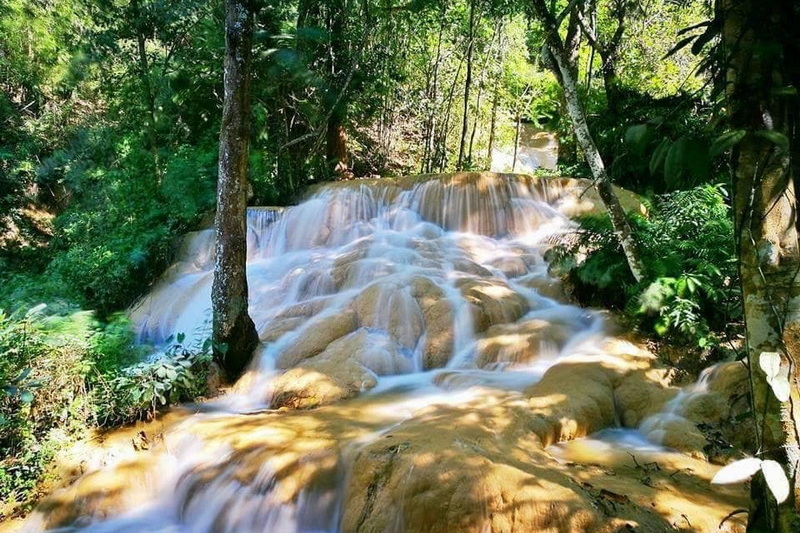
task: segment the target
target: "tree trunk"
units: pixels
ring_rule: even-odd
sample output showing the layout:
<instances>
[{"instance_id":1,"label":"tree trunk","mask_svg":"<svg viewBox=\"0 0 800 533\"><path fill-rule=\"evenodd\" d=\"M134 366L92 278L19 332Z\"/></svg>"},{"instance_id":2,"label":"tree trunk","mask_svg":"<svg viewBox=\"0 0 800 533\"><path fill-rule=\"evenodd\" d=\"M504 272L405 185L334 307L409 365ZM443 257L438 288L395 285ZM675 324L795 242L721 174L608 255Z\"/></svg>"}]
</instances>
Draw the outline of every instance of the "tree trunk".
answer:
<instances>
[{"instance_id":1,"label":"tree trunk","mask_svg":"<svg viewBox=\"0 0 800 533\"><path fill-rule=\"evenodd\" d=\"M615 193L606 171L603 161L590 133L581 104L575 77L573 76L569 58L559 35L555 17L549 12L543 0L533 0L533 7L544 27L546 38L545 44L551 55L557 69L556 73L563 90L568 112L573 126L578 144L583 152L585 160L589 167L601 200L609 214L615 234L619 241L634 279L638 282L644 278L644 269L630 225Z\"/></svg>"},{"instance_id":2,"label":"tree trunk","mask_svg":"<svg viewBox=\"0 0 800 533\"><path fill-rule=\"evenodd\" d=\"M516 168L517 160L519 145L521 130L521 118L520 114L519 105L516 114L516 123L515 130L514 147L512 159L512 165L511 172L515 172Z\"/></svg>"},{"instance_id":3,"label":"tree trunk","mask_svg":"<svg viewBox=\"0 0 800 533\"><path fill-rule=\"evenodd\" d=\"M726 86L731 128L747 132L734 148L732 158L734 181L734 214L750 370L753 381L760 384L753 392L757 412L766 415L756 420L760 429L759 450L762 458L775 460L784 465L793 488L787 501L777 506L759 478L752 485L748 531L767 530L782 533L799 530L800 486L797 482L797 469L800 458L798 423L800 411L800 245L798 241L796 199L790 150L773 141L792 138L791 129L798 119L797 97L782 95L779 89L799 81L785 76L794 58L785 51L785 44L793 40L798 14L790 2L766 2L722 0L723 44L727 60ZM781 404L766 385L764 375L757 367L762 352L778 352L783 365L789 368L790 400Z\"/></svg>"},{"instance_id":4,"label":"tree trunk","mask_svg":"<svg viewBox=\"0 0 800 533\"><path fill-rule=\"evenodd\" d=\"M250 72L253 30L253 17L252 6L248 0L226 0L226 52L224 64L224 101L220 140L217 209L215 218L216 236L216 255L212 296L213 318L213 356L230 382L238 377L248 364L259 341L254 325L248 313L248 288L246 274L246 209L250 101Z\"/></svg>"},{"instance_id":5,"label":"tree trunk","mask_svg":"<svg viewBox=\"0 0 800 533\"><path fill-rule=\"evenodd\" d=\"M426 96L427 116L424 131L424 151L422 161L422 173L428 173L433 171L436 149L436 139L437 123L436 119L438 107L437 105L439 81L439 72L441 67L442 55L442 45L443 35L446 23L447 4L444 2L440 22L437 39L436 57L433 64L430 79L426 91Z\"/></svg>"},{"instance_id":6,"label":"tree trunk","mask_svg":"<svg viewBox=\"0 0 800 533\"><path fill-rule=\"evenodd\" d=\"M157 122L155 100L155 95L151 83L149 62L146 50L146 39L143 14L138 0L132 0L131 6L137 27L136 32L140 82L142 86L142 91L148 115L147 120L147 135L149 148L152 154L156 181L156 184L160 186L161 180L159 154L157 138Z\"/></svg>"},{"instance_id":7,"label":"tree trunk","mask_svg":"<svg viewBox=\"0 0 800 533\"><path fill-rule=\"evenodd\" d=\"M488 138L487 155L488 169L490 169L492 164L494 143L495 139L497 118L497 114L499 103L499 76L495 81L494 86L492 107L490 123L489 140Z\"/></svg>"},{"instance_id":8,"label":"tree trunk","mask_svg":"<svg viewBox=\"0 0 800 533\"><path fill-rule=\"evenodd\" d=\"M347 82L349 71L352 66L345 33L346 29L346 6L344 0L334 0L330 2L329 24L330 42L329 55L329 71L331 78L331 109L328 120L326 134L326 155L329 168L335 176L341 179L350 176L347 137L345 128L348 107Z\"/></svg>"},{"instance_id":9,"label":"tree trunk","mask_svg":"<svg viewBox=\"0 0 800 533\"><path fill-rule=\"evenodd\" d=\"M474 43L476 35L475 24L475 6L476 0L471 0L470 4L469 25L469 38L466 56L466 71L464 91L464 101L462 117L462 125L456 170L461 171L464 167L464 160L468 127L469 127L468 118L470 91L472 82L472 70Z\"/></svg>"}]
</instances>

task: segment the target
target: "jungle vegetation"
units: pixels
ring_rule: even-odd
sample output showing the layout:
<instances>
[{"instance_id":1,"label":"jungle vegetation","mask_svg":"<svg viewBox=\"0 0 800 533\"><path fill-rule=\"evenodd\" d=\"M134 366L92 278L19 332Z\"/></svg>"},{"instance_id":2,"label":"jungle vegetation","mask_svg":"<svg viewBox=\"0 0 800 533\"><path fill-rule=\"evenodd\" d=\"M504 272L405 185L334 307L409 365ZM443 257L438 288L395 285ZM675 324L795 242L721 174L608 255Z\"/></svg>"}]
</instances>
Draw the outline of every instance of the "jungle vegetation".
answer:
<instances>
[{"instance_id":1,"label":"jungle vegetation","mask_svg":"<svg viewBox=\"0 0 800 533\"><path fill-rule=\"evenodd\" d=\"M188 347L177 331L170 361L142 363L123 313L169 265L181 234L206 224L216 205L224 204L226 176L238 181L236 218L244 205L290 205L309 184L329 180L490 168L495 152L516 154L523 126L554 132L560 142L559 168L550 173L594 179L611 216L589 218L551 251L551 270L563 278L581 303L615 308L643 333L690 350L699 365L730 355L755 362L764 354L774 354L791 393L777 402L751 398L758 424L780 423L780 441L753 443L753 452L783 464L794 489L780 506L762 481L753 483L752 529L795 531L800 498L797 416L800 291L795 180L800 166L798 37L800 7L787 0L452 0L229 0L7 0L0 5L0 305L0 502L0 516L29 509L57 446L91 428L112 426L151 416L160 406L203 396L212 355L225 366L225 350L217 342ZM228 107L223 67L232 53L246 54L239 106ZM611 183L639 193L649 208L648 216L620 211ZM234 8L246 14L248 36L233 45L225 23ZM239 133L225 136L226 117L239 115ZM236 151L231 162L219 157L227 146ZM768 378L752 363L754 381Z\"/></svg>"}]
</instances>

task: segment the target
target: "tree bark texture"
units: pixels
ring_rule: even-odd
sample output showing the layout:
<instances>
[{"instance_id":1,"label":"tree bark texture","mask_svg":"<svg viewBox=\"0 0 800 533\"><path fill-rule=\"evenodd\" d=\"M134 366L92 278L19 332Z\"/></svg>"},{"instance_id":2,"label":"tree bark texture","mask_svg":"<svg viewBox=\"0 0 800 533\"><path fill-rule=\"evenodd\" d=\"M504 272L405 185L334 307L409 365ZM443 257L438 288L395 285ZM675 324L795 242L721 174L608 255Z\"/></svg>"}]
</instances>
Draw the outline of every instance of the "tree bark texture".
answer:
<instances>
[{"instance_id":1,"label":"tree bark texture","mask_svg":"<svg viewBox=\"0 0 800 533\"><path fill-rule=\"evenodd\" d=\"M331 78L331 95L330 102L331 108L327 124L326 135L326 154L328 165L333 175L339 178L349 177L350 168L347 145L347 136L345 128L348 108L347 81L349 71L352 67L346 34L346 0L332 0L329 4L329 31L330 37L329 54L329 71Z\"/></svg>"},{"instance_id":2,"label":"tree bark texture","mask_svg":"<svg viewBox=\"0 0 800 533\"><path fill-rule=\"evenodd\" d=\"M213 355L228 380L236 379L247 366L258 343L258 337L253 323L248 313L248 288L246 274L246 215L250 100L250 72L253 29L253 11L249 0L226 0L226 51L224 63L224 97L219 156L219 170L215 224L216 230L214 279L212 289L213 327Z\"/></svg>"},{"instance_id":3,"label":"tree bark texture","mask_svg":"<svg viewBox=\"0 0 800 533\"><path fill-rule=\"evenodd\" d=\"M146 49L145 18L138 0L132 0L131 6L136 22L136 33L140 80L142 87L143 98L148 112L147 129L148 144L153 158L156 185L160 187L161 181L159 150L157 135L157 121L155 99L155 94L152 85L150 67Z\"/></svg>"},{"instance_id":4,"label":"tree bark texture","mask_svg":"<svg viewBox=\"0 0 800 533\"><path fill-rule=\"evenodd\" d=\"M749 360L754 384L754 404L764 416L756 421L761 428L760 457L779 461L785 467L793 489L786 503L777 506L760 479L753 483L748 531L767 530L783 533L800 529L797 512L800 501L800 486L797 482L797 469L800 458L798 423L800 412L800 248L797 227L797 202L790 147L780 145L779 139L796 140L795 125L799 116L797 95L786 94L780 89L800 82L786 44L795 40L794 33L798 19L798 8L788 1L719 0L723 19L723 48L727 61L726 88L731 129L745 131L744 138L733 148L732 165L734 177L734 211ZM762 352L777 352L789 370L790 400L780 404L765 382L765 376L757 367Z\"/></svg>"},{"instance_id":5,"label":"tree bark texture","mask_svg":"<svg viewBox=\"0 0 800 533\"><path fill-rule=\"evenodd\" d=\"M466 55L466 73L464 89L464 97L462 117L462 124L456 170L461 171L464 167L464 161L468 128L468 118L470 93L472 82L472 69L474 44L476 36L475 23L475 6L476 0L471 0L470 4L469 19L469 33L467 50Z\"/></svg>"},{"instance_id":6,"label":"tree bark texture","mask_svg":"<svg viewBox=\"0 0 800 533\"><path fill-rule=\"evenodd\" d=\"M576 78L572 75L573 70L567 52L559 35L556 19L549 11L544 0L533 0L534 11L542 23L545 31L545 45L557 70L556 75L562 87L568 111L578 143L584 155L585 160L591 171L600 198L609 214L615 235L620 243L632 275L637 282L644 278L644 268L640 258L631 227L607 174L604 163L591 135L580 100Z\"/></svg>"}]
</instances>

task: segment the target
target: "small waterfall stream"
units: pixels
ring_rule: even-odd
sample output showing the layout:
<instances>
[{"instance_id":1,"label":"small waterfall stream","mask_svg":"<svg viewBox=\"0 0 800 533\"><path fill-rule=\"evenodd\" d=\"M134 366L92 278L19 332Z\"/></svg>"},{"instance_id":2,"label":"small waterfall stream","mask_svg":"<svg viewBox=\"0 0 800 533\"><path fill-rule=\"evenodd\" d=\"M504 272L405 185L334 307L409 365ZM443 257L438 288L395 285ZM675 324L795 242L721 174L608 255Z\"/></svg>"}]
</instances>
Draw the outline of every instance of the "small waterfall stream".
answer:
<instances>
[{"instance_id":1,"label":"small waterfall stream","mask_svg":"<svg viewBox=\"0 0 800 533\"><path fill-rule=\"evenodd\" d=\"M480 409L522 412L530 389L558 362L602 365L612 359L600 314L560 302L543 256L549 237L573 227L565 214L583 201L578 189L530 178L483 174L462 174L444 178L335 184L319 188L305 202L287 209L254 208L248 211L248 274L251 314L262 341L249 371L230 393L213 401L211 409L183 420L165 435L165 452L137 461L133 475L120 474L120 495L107 486L98 493L67 496L69 511L38 511L28 522L28 532L60 525L59 531L229 533L368 531L374 509L371 503L361 512L349 512L366 457L377 457L374 447L431 420L468 420ZM207 338L213 265L213 230L203 230L188 237L177 262L165 274L156 288L130 312L140 343L158 346L182 331L189 343ZM402 511L407 503L395 503L383 531L413 531ZM471 440L454 430L453 446L484 453L492 441ZM422 466L416 463L398 481L396 498L402 501ZM386 448L391 456L414 445L411 439ZM487 502L478 511L490 521ZM500 439L501 429L489 429Z\"/></svg>"}]
</instances>

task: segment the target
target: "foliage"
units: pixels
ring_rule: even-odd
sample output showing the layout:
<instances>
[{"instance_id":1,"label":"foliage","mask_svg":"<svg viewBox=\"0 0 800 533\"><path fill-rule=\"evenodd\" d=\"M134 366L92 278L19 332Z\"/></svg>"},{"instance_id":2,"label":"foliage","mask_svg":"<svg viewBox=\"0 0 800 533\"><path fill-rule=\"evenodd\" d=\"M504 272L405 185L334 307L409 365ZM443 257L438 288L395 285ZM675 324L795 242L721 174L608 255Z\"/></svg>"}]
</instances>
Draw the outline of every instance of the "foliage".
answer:
<instances>
[{"instance_id":1,"label":"foliage","mask_svg":"<svg viewBox=\"0 0 800 533\"><path fill-rule=\"evenodd\" d=\"M718 343L718 333L741 314L738 304L738 286L734 258L733 229L725 192L721 186L703 186L655 197L648 218L633 216L631 220L646 269L646 279L637 285L631 278L617 240L606 217L585 217L575 234L566 237L554 248L552 269L574 284L581 299L623 309L637 319L641 326L673 341L705 347ZM620 280L626 290L619 291Z\"/></svg>"},{"instance_id":2,"label":"foliage","mask_svg":"<svg viewBox=\"0 0 800 533\"><path fill-rule=\"evenodd\" d=\"M114 425L152 418L160 407L194 400L205 394L207 379L211 361L210 338L196 346L184 346L184 334L179 334L175 342L156 360L139 363L119 370L100 389L96 403L96 415L101 425Z\"/></svg>"},{"instance_id":3,"label":"foliage","mask_svg":"<svg viewBox=\"0 0 800 533\"><path fill-rule=\"evenodd\" d=\"M124 317L115 316L105 323L99 322L91 312L76 310L61 314L47 314L45 306L39 305L25 312L19 311L10 315L0 313L0 388L0 456L0 499L6 505L0 508L0 515L26 504L32 496L56 452L91 427L110 425L151 417L158 407L180 401L192 400L204 394L209 357L207 346L184 346L179 342L170 347L163 358L149 363L141 363L142 351L133 348L130 325Z\"/></svg>"}]
</instances>

